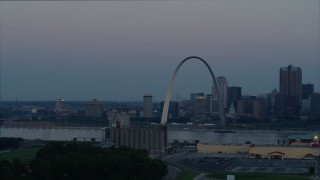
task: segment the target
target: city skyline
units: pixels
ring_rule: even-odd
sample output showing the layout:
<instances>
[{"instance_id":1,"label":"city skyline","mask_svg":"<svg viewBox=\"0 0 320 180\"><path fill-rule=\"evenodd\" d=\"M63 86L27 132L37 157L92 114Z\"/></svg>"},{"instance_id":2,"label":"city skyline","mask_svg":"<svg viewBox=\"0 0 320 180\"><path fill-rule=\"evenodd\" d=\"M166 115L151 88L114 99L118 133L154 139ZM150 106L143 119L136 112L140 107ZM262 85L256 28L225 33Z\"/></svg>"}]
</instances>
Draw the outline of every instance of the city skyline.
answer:
<instances>
[{"instance_id":1,"label":"city skyline","mask_svg":"<svg viewBox=\"0 0 320 180\"><path fill-rule=\"evenodd\" d=\"M319 1L303 2L299 1L241 2L216 1L212 2L122 2L0 2L1 70L1 100L54 100L60 98L71 100L89 100L94 99L112 101L142 101L144 93L152 93L154 101L162 101L175 67L187 56L198 56L207 61L217 76L223 76L227 79L229 86L241 86L243 94L253 95L271 92L275 88L279 91L279 71L281 67L286 67L290 64L302 68L302 84L312 83L316 92L320 92L319 21ZM178 96L187 99L192 92L211 93L212 80L202 63L190 61L181 68L173 89L172 101Z\"/></svg>"}]
</instances>

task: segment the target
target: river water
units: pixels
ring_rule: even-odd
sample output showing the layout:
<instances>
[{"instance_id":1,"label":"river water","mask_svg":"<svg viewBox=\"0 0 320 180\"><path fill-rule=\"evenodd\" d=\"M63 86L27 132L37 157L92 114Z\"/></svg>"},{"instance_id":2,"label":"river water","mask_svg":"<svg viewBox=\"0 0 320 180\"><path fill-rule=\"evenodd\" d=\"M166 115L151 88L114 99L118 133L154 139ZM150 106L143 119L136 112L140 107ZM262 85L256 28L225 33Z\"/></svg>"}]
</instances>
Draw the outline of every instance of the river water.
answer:
<instances>
[{"instance_id":1,"label":"river water","mask_svg":"<svg viewBox=\"0 0 320 180\"><path fill-rule=\"evenodd\" d=\"M181 141L182 140L198 140L202 143L215 144L243 144L247 143L260 144L277 144L279 139L279 144L287 143L287 139L288 133L286 132L259 131L236 131L233 133L219 133L212 131L184 131L178 130L170 131L169 129L168 134L168 138L169 142L174 140L177 139Z\"/></svg>"},{"instance_id":2,"label":"river water","mask_svg":"<svg viewBox=\"0 0 320 180\"><path fill-rule=\"evenodd\" d=\"M287 132L267 131L237 131L233 133L219 133L209 130L178 130L168 129L168 142L172 142L175 140L183 141L185 140L189 141L198 140L202 143L215 144L244 144L248 142L256 144L277 144L279 140L279 144L287 143L287 136L292 133ZM76 138L81 141L84 140L89 141L93 138L97 141L101 141L104 135L104 131L100 128L24 128L0 127L0 137L21 137L25 139L31 139L54 140L72 140Z\"/></svg>"},{"instance_id":3,"label":"river water","mask_svg":"<svg viewBox=\"0 0 320 180\"><path fill-rule=\"evenodd\" d=\"M102 135L102 130L100 129L78 128L13 128L1 127L0 137L20 137L24 139L28 139L32 140L36 139L49 140L73 140L73 138L89 140L89 139L94 138L101 141Z\"/></svg>"}]
</instances>

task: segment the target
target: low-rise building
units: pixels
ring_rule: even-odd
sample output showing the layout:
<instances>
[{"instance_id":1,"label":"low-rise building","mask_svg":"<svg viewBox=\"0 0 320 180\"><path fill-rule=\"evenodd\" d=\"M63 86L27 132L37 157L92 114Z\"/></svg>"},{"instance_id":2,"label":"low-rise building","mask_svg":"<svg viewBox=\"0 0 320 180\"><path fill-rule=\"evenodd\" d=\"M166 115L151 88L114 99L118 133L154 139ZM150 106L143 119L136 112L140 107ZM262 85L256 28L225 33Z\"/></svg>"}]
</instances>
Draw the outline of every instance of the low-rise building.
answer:
<instances>
[{"instance_id":1,"label":"low-rise building","mask_svg":"<svg viewBox=\"0 0 320 180\"><path fill-rule=\"evenodd\" d=\"M200 153L234 153L236 154L243 153L247 154L249 158L253 158L282 159L286 158L297 159L307 159L318 158L320 155L319 134L300 134L296 135L292 135L288 136L289 145L258 145L254 144L234 145L212 145L197 143L197 151Z\"/></svg>"}]
</instances>

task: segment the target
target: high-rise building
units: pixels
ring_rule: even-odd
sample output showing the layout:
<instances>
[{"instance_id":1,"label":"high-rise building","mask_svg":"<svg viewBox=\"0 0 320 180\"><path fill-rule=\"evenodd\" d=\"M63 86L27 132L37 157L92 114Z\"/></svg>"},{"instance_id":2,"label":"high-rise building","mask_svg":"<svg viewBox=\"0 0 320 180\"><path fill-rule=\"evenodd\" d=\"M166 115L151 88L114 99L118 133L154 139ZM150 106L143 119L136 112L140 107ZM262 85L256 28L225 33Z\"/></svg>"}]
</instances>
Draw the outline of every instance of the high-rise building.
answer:
<instances>
[{"instance_id":1,"label":"high-rise building","mask_svg":"<svg viewBox=\"0 0 320 180\"><path fill-rule=\"evenodd\" d=\"M310 116L311 110L311 96L307 99L302 99L302 103L300 112L300 116Z\"/></svg>"},{"instance_id":2,"label":"high-rise building","mask_svg":"<svg viewBox=\"0 0 320 180\"><path fill-rule=\"evenodd\" d=\"M269 105L270 105L269 109L270 113L269 114L274 117L275 115L276 117L276 97L278 93L279 93L277 89L276 88L271 92L270 96L270 100Z\"/></svg>"},{"instance_id":3,"label":"high-rise building","mask_svg":"<svg viewBox=\"0 0 320 180\"><path fill-rule=\"evenodd\" d=\"M194 116L192 116L198 119L202 119L207 117L208 111L207 105L206 96L197 96L195 97L194 112Z\"/></svg>"},{"instance_id":4,"label":"high-rise building","mask_svg":"<svg viewBox=\"0 0 320 180\"><path fill-rule=\"evenodd\" d=\"M146 94L143 96L144 104L144 117L153 117L153 108L152 99L152 95L148 94Z\"/></svg>"},{"instance_id":5,"label":"high-rise building","mask_svg":"<svg viewBox=\"0 0 320 180\"><path fill-rule=\"evenodd\" d=\"M232 106L230 105L233 104L235 109L237 109L237 101L241 99L242 94L241 89L241 87L231 86L233 87L228 87L227 90L228 94L227 92L228 102L228 107Z\"/></svg>"},{"instance_id":6,"label":"high-rise building","mask_svg":"<svg viewBox=\"0 0 320 180\"><path fill-rule=\"evenodd\" d=\"M256 100L255 100L253 104L253 116L257 119L262 119L266 117L266 103L265 99L260 98Z\"/></svg>"},{"instance_id":7,"label":"high-rise building","mask_svg":"<svg viewBox=\"0 0 320 180\"><path fill-rule=\"evenodd\" d=\"M206 104L208 115L208 116L212 116L213 114L213 106L212 102L213 104L213 99L211 94L207 94L206 97Z\"/></svg>"},{"instance_id":8,"label":"high-rise building","mask_svg":"<svg viewBox=\"0 0 320 180\"><path fill-rule=\"evenodd\" d=\"M103 103L98 101L96 100L98 99L94 99L91 101L87 102L85 108L85 112L86 116L90 117L101 118L102 118L103 112Z\"/></svg>"},{"instance_id":9,"label":"high-rise building","mask_svg":"<svg viewBox=\"0 0 320 180\"><path fill-rule=\"evenodd\" d=\"M195 107L196 97L200 97L199 96L203 97L206 95L203 93L191 93L190 96L190 105L188 111L188 115L191 117L195 117Z\"/></svg>"},{"instance_id":10,"label":"high-rise building","mask_svg":"<svg viewBox=\"0 0 320 180\"><path fill-rule=\"evenodd\" d=\"M312 95L310 94L314 93L314 85L309 83L310 84L302 84L302 90L301 88L302 92L302 99L307 99Z\"/></svg>"},{"instance_id":11,"label":"high-rise building","mask_svg":"<svg viewBox=\"0 0 320 180\"><path fill-rule=\"evenodd\" d=\"M300 116L310 116L311 114L311 96L314 92L314 85L309 83L307 84L302 84L301 90L302 98L300 113Z\"/></svg>"},{"instance_id":12,"label":"high-rise building","mask_svg":"<svg viewBox=\"0 0 320 180\"><path fill-rule=\"evenodd\" d=\"M222 76L218 76L220 77L217 77L217 82L220 88L220 96L222 100L222 102L224 109L227 109L228 107L228 83L226 78ZM213 99L217 99L217 92L215 91L213 92L214 96L213 94Z\"/></svg>"},{"instance_id":13,"label":"high-rise building","mask_svg":"<svg viewBox=\"0 0 320 180\"><path fill-rule=\"evenodd\" d=\"M295 67L291 65L287 66L289 67L281 67L280 70L280 93L283 93L285 97L285 116L287 117L291 117L296 116L299 114L299 110L301 106L301 95L302 75L301 68L299 67Z\"/></svg>"},{"instance_id":14,"label":"high-rise building","mask_svg":"<svg viewBox=\"0 0 320 180\"><path fill-rule=\"evenodd\" d=\"M217 96L217 92L216 94L215 89L213 85L212 87L212 94L213 94L211 98L212 98L211 107L210 111L212 116L214 116L218 117L220 115L219 106L219 102Z\"/></svg>"},{"instance_id":15,"label":"high-rise building","mask_svg":"<svg viewBox=\"0 0 320 180\"><path fill-rule=\"evenodd\" d=\"M55 109L58 113L59 112L67 109L67 100L63 99L57 99L55 103Z\"/></svg>"},{"instance_id":16,"label":"high-rise building","mask_svg":"<svg viewBox=\"0 0 320 180\"><path fill-rule=\"evenodd\" d=\"M320 93L313 93L311 96L311 118L314 119L320 119Z\"/></svg>"},{"instance_id":17,"label":"high-rise building","mask_svg":"<svg viewBox=\"0 0 320 180\"><path fill-rule=\"evenodd\" d=\"M285 117L285 98L284 93L277 93L275 96L275 104L274 113L276 117L281 118Z\"/></svg>"}]
</instances>

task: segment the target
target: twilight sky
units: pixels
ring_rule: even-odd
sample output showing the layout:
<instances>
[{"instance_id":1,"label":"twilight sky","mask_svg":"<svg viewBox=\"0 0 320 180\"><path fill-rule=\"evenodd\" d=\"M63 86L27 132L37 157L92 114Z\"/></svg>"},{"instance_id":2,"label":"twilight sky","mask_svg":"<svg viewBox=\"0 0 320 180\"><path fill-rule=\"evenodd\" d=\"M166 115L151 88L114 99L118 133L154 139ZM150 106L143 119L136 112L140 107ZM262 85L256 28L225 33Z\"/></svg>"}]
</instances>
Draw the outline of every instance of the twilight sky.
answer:
<instances>
[{"instance_id":1,"label":"twilight sky","mask_svg":"<svg viewBox=\"0 0 320 180\"><path fill-rule=\"evenodd\" d=\"M320 91L320 50L319 0L303 1L299 0L233 1L158 1L154 2L150 1L98 1L90 2L84 1L0 2L1 100L53 100L57 98L64 98L70 100L89 100L93 98L100 100L114 100L121 101L142 100L143 93L153 94L155 101L163 99L172 74L179 62L189 56L199 56L206 60L212 68L216 76L225 76L230 86L241 86L243 94L253 95L271 92L275 88L279 89L279 68L291 64L302 68L303 83L314 83L316 91ZM191 92L202 92L209 93L212 82L209 72L201 62L189 61L183 65L177 76L172 99L177 97L188 98Z\"/></svg>"}]
</instances>

